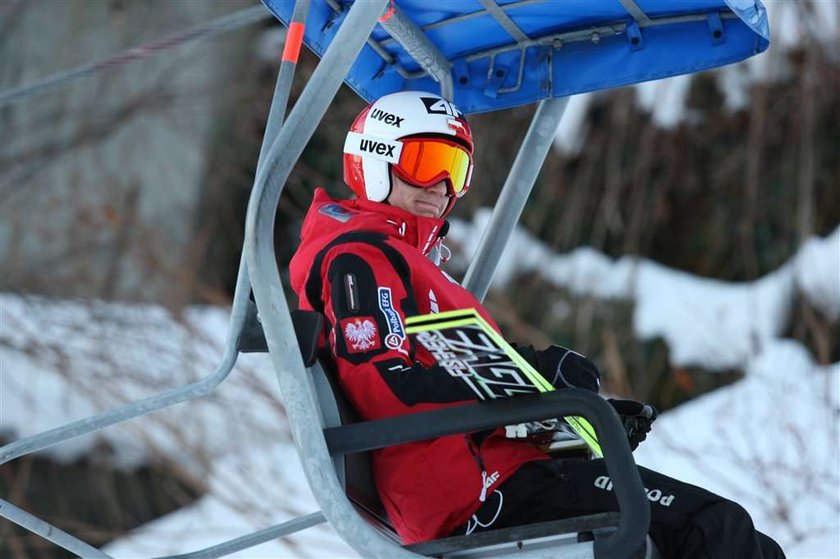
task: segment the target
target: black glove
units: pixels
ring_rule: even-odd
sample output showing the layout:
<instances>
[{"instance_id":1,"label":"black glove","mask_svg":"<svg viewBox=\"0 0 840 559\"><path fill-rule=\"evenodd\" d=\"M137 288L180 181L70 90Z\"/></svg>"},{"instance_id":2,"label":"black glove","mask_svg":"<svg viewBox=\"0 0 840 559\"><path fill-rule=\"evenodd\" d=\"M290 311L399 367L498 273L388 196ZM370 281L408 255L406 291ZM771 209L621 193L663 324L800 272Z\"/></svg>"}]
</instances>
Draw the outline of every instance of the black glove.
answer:
<instances>
[{"instance_id":1,"label":"black glove","mask_svg":"<svg viewBox=\"0 0 840 559\"><path fill-rule=\"evenodd\" d=\"M610 399L606 400L611 404L619 416L625 430L632 452L636 449L642 441L644 441L648 432L650 432L653 421L657 418L658 412L652 405L632 400L623 400Z\"/></svg>"},{"instance_id":2,"label":"black glove","mask_svg":"<svg viewBox=\"0 0 840 559\"><path fill-rule=\"evenodd\" d=\"M598 393L600 386L600 374L596 365L585 356L563 347L552 345L544 350L536 351L530 345L517 349L541 374L548 381L557 389L574 387L583 388Z\"/></svg>"}]
</instances>

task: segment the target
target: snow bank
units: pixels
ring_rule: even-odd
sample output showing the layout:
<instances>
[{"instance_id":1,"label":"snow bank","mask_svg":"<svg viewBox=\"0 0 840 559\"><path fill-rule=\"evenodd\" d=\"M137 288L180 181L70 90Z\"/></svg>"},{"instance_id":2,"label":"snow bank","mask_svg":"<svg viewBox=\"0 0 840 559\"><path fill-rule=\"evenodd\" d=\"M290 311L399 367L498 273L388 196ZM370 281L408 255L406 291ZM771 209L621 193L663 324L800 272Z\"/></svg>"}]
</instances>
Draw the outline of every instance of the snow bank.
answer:
<instances>
[{"instance_id":1,"label":"snow bank","mask_svg":"<svg viewBox=\"0 0 840 559\"><path fill-rule=\"evenodd\" d=\"M840 558L840 453L838 446L840 431L837 415L840 404L840 363L826 368L815 365L804 348L792 340L776 340L765 347L750 363L745 379L731 386L700 397L664 415L656 422L652 433L636 452L637 463L735 500L750 512L757 527L777 539L791 558Z\"/></svg>"},{"instance_id":2,"label":"snow bank","mask_svg":"<svg viewBox=\"0 0 840 559\"><path fill-rule=\"evenodd\" d=\"M208 547L276 525L293 518L317 512L320 508L309 490L294 446L287 442L272 442L255 447L241 454L227 456L216 465L208 481L210 493L191 505L145 525L105 547L104 551L115 557L153 557L186 553ZM321 524L282 539L271 541L225 557L249 559L266 557L329 558L359 557L335 532L328 524Z\"/></svg>"},{"instance_id":3,"label":"snow bank","mask_svg":"<svg viewBox=\"0 0 840 559\"><path fill-rule=\"evenodd\" d=\"M189 552L263 529L294 517L319 511L305 480L280 401L274 372L267 355L241 355L232 372L211 395L64 442L41 452L60 460L72 461L89 452L94 445L106 443L113 449L116 466L129 468L160 459L174 461L205 481L209 492L193 504L150 523L106 548L116 557L155 556ZM94 301L65 301L0 294L0 432L15 440L210 376L220 361L227 336L229 309L207 307L191 308L180 319L159 306L117 304ZM231 557L350 557L356 554L325 524L293 536L243 551Z\"/></svg>"},{"instance_id":4,"label":"snow bank","mask_svg":"<svg viewBox=\"0 0 840 559\"><path fill-rule=\"evenodd\" d=\"M15 439L39 433L203 378L214 372L220 361L225 341L229 311L221 308L191 308L180 321L161 307L97 302L63 301L0 294L0 430ZM227 380L210 396L163 410L141 420L130 421L92 434L78 437L44 451L53 456L69 462L103 441L112 447L119 465L129 468L148 459L149 455L184 456L181 462L201 469L207 459L234 452L269 439L289 440L288 426L278 401L275 375L266 355L242 356ZM156 427L139 426L143 421L151 421Z\"/></svg>"},{"instance_id":5,"label":"snow bank","mask_svg":"<svg viewBox=\"0 0 840 559\"><path fill-rule=\"evenodd\" d=\"M821 309L828 319L835 320L840 319L840 227L829 237L823 239L813 238L808 240L800 250L794 261L795 279L799 288L817 308Z\"/></svg>"},{"instance_id":6,"label":"snow bank","mask_svg":"<svg viewBox=\"0 0 840 559\"><path fill-rule=\"evenodd\" d=\"M633 325L639 339L663 338L669 346L672 364L679 366L701 366L708 370L743 368L783 331L796 291L801 292L807 300L831 319L840 318L840 226L826 239L811 238L791 260L774 272L753 282L736 283L696 277L641 258L627 257L614 260L590 248L578 248L568 254L555 254L543 243L518 226L498 265L493 284L496 289L504 289L517 274L538 273L546 280L579 296L625 300L634 302ZM455 263L469 261L477 248L480 237L490 219L491 210L483 209L475 213L472 223L454 219L448 236L464 250Z\"/></svg>"},{"instance_id":7,"label":"snow bank","mask_svg":"<svg viewBox=\"0 0 840 559\"><path fill-rule=\"evenodd\" d=\"M837 411L840 406L840 364L818 368L798 342L772 339L750 358L745 380L697 399L660 417L651 436L636 453L639 463L735 499L749 509L759 528L779 539L791 559L837 557L840 509L837 492L840 485ZM144 526L106 548L115 558L185 553L213 545L319 510L307 485L274 392L274 381L268 361L259 355L242 362L213 395L52 449L70 459L100 439L111 443L127 466L160 455L201 470L210 491L195 503ZM221 353L227 326L226 309L193 309L181 323L160 308L23 299L3 294L0 298L0 389L0 428L25 436L201 376ZM350 557L356 554L325 524L239 553L233 557ZM582 275L569 273L568 278L588 277L607 294L622 292L608 281L598 283L599 274L618 266L589 251L579 251L565 262L585 262ZM658 281L661 292L671 275L637 275L636 282ZM725 285L708 285L709 297ZM660 304L671 304L671 298L659 297Z\"/></svg>"},{"instance_id":8,"label":"snow bank","mask_svg":"<svg viewBox=\"0 0 840 559\"><path fill-rule=\"evenodd\" d=\"M735 284L697 278L638 258L611 259L586 247L558 256L522 230L516 232L499 270L497 288L513 278L515 272L535 271L577 294L634 301L634 325L640 336L664 336L677 363L696 363L705 367L742 366L748 371L745 380L697 399L664 415L657 421L653 435L636 451L639 463L737 500L751 512L759 528L779 539L791 559L840 557L840 520L838 434L840 364L819 368L796 341L777 339L796 288L827 315L837 318L840 307L840 228L827 239L811 239L787 265L753 283ZM116 457L125 468L160 457L175 460L206 478L210 492L192 505L152 522L107 547L115 557L153 556L189 552L317 511L290 438L267 356L241 356L233 372L212 395L55 446L47 452L69 461L103 440L114 448ZM180 320L160 307L51 300L0 294L0 431L19 439L207 376L216 368L225 344L229 310L216 308L193 308ZM329 526L324 525L238 553L234 557L355 557ZM490 213L481 211L474 223L454 222L450 233L471 251Z\"/></svg>"}]
</instances>

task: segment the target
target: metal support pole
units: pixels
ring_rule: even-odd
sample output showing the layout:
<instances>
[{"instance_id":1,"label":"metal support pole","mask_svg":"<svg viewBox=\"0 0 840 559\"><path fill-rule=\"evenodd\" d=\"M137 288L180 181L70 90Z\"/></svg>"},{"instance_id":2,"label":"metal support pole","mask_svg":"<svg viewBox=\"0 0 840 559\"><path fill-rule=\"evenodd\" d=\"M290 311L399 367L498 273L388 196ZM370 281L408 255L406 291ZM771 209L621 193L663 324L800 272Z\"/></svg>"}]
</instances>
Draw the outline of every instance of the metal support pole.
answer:
<instances>
[{"instance_id":1,"label":"metal support pole","mask_svg":"<svg viewBox=\"0 0 840 559\"><path fill-rule=\"evenodd\" d=\"M326 519L321 511L304 516L298 517L280 524L225 542L221 544L192 552L173 556L158 557L157 559L215 559L283 537L326 522Z\"/></svg>"},{"instance_id":2,"label":"metal support pole","mask_svg":"<svg viewBox=\"0 0 840 559\"><path fill-rule=\"evenodd\" d=\"M276 261L274 245L274 221L280 195L293 166L314 132L385 7L387 0L370 0L353 3L339 29L266 156L265 166L259 173L249 204L246 223L245 249L254 293L268 344L270 356L277 374L284 405L310 488L329 522L349 545L365 557L418 557L377 533L364 522L350 504L338 482L322 432L323 426L310 380L307 376L298 348Z\"/></svg>"},{"instance_id":3,"label":"metal support pole","mask_svg":"<svg viewBox=\"0 0 840 559\"><path fill-rule=\"evenodd\" d=\"M0 515L53 543L60 547L87 559L112 559L112 557L67 533L49 524L4 500L0 499Z\"/></svg>"},{"instance_id":4,"label":"metal support pole","mask_svg":"<svg viewBox=\"0 0 840 559\"><path fill-rule=\"evenodd\" d=\"M297 63L296 59L288 58L284 56L281 63L262 141L255 177L255 182L259 175L269 149L280 130L284 120L291 88ZM310 5L310 0L296 0L288 29L296 24L305 25ZM287 30L286 44L284 46L284 53L288 47L289 34Z\"/></svg>"},{"instance_id":5,"label":"metal support pole","mask_svg":"<svg viewBox=\"0 0 840 559\"><path fill-rule=\"evenodd\" d=\"M429 39L414 21L404 15L395 4L389 7L389 15L383 18L381 25L420 65L425 70L440 84L442 97L452 101L454 93L453 81L451 71L452 64Z\"/></svg>"},{"instance_id":6,"label":"metal support pole","mask_svg":"<svg viewBox=\"0 0 840 559\"><path fill-rule=\"evenodd\" d=\"M464 287L473 293L479 300L483 300L488 290L494 272L515 226L519 219L552 143L554 136L567 104L568 98L542 100L535 114L505 183L490 220L479 242L479 246L465 275Z\"/></svg>"}]
</instances>

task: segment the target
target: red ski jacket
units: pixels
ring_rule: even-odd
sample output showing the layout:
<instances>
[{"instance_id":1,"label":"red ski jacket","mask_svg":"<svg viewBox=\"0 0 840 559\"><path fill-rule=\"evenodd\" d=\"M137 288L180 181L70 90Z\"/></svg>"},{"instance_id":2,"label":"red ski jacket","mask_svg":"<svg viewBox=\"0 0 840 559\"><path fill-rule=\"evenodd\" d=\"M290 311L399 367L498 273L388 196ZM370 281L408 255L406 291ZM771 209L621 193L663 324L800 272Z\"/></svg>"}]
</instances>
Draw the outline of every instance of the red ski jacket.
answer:
<instances>
[{"instance_id":1,"label":"red ski jacket","mask_svg":"<svg viewBox=\"0 0 840 559\"><path fill-rule=\"evenodd\" d=\"M405 332L405 317L473 307L495 328L499 328L478 301L439 269L426 255L437 244L444 221L415 215L386 204L357 199L337 202L319 188L303 224L300 247L290 263L291 283L300 300L300 308L321 310L326 316L328 346L338 371L339 381L349 399L365 420L426 411L477 398L467 385L438 365L425 349L415 345ZM481 503L481 498L500 485L525 462L548 458L545 454L526 444L505 438L502 428L480 439L469 435L455 435L388 448L373 452L374 477L384 506L403 542L408 544L446 536L469 519Z\"/></svg>"}]
</instances>

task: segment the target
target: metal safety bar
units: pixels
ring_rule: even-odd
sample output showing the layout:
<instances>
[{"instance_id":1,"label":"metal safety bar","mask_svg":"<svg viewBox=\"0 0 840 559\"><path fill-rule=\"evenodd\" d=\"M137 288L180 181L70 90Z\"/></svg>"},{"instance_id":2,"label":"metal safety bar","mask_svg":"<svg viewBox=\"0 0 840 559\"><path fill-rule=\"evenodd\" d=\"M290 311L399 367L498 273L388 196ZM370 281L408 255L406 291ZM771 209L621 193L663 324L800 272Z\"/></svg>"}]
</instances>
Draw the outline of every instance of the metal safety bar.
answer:
<instances>
[{"instance_id":1,"label":"metal safety bar","mask_svg":"<svg viewBox=\"0 0 840 559\"><path fill-rule=\"evenodd\" d=\"M555 134L568 102L568 98L556 98L541 101L534 116L504 185L489 222L485 228L480 239L478 248L465 275L463 286L473 293L479 300L483 300L488 290L492 277L523 210L554 139Z\"/></svg>"},{"instance_id":2,"label":"metal safety bar","mask_svg":"<svg viewBox=\"0 0 840 559\"><path fill-rule=\"evenodd\" d=\"M40 536L71 552L87 559L112 559L111 556L93 547L89 544L71 535L4 500L0 499L0 515L35 534Z\"/></svg>"},{"instance_id":3,"label":"metal safety bar","mask_svg":"<svg viewBox=\"0 0 840 559\"><path fill-rule=\"evenodd\" d=\"M215 559L277 539L312 527L327 522L321 511L298 517L277 525L203 549L183 554L158 557L154 559Z\"/></svg>"},{"instance_id":4,"label":"metal safety bar","mask_svg":"<svg viewBox=\"0 0 840 559\"><path fill-rule=\"evenodd\" d=\"M582 389L563 390L459 405L436 410L328 428L324 433L330 451L335 454L350 454L449 435L493 429L503 425L523 423L553 417L580 415L592 421L604 451L604 461L612 480L621 513L618 518L618 529L614 534L595 543L595 557L632 559L638 551L643 550L649 522L650 509L638 470L633 459L625 433L613 408L600 396Z\"/></svg>"}]
</instances>

